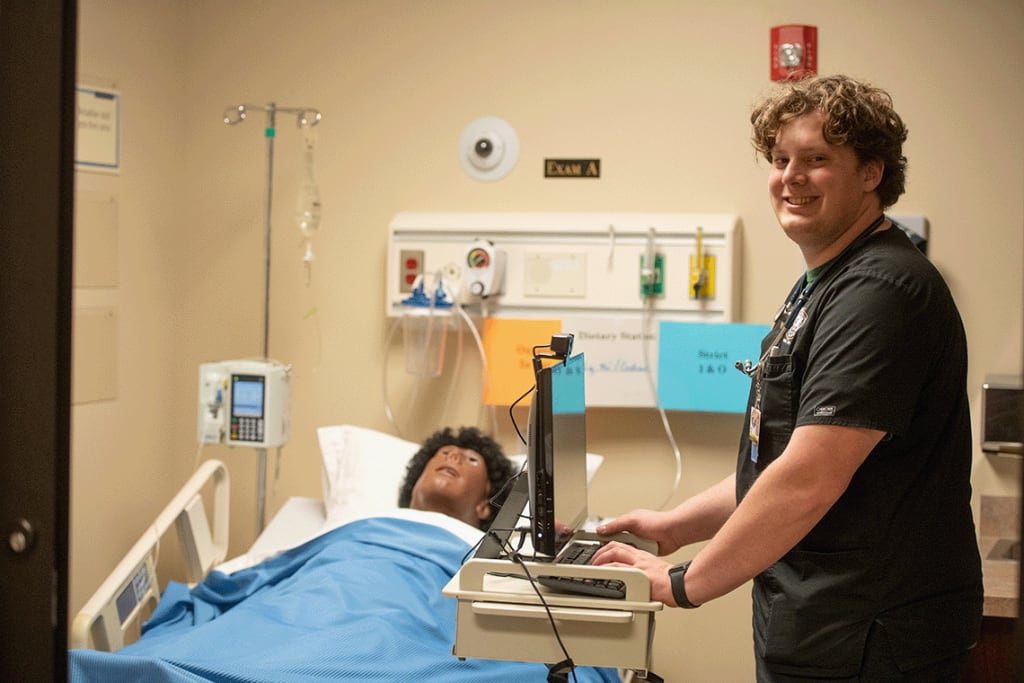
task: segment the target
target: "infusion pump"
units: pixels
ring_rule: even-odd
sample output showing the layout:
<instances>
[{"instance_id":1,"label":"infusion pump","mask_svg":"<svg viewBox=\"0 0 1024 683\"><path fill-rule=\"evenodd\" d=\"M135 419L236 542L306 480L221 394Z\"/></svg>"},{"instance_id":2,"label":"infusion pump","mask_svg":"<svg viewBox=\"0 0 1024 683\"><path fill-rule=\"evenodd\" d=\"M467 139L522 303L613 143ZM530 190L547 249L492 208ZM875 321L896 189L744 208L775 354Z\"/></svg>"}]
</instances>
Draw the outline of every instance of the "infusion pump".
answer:
<instances>
[{"instance_id":1,"label":"infusion pump","mask_svg":"<svg viewBox=\"0 0 1024 683\"><path fill-rule=\"evenodd\" d=\"M219 443L231 446L247 446L259 448L279 447L288 441L290 430L290 378L291 366L272 360L231 360L205 363L199 366L198 415L198 439L200 443Z\"/></svg>"}]
</instances>

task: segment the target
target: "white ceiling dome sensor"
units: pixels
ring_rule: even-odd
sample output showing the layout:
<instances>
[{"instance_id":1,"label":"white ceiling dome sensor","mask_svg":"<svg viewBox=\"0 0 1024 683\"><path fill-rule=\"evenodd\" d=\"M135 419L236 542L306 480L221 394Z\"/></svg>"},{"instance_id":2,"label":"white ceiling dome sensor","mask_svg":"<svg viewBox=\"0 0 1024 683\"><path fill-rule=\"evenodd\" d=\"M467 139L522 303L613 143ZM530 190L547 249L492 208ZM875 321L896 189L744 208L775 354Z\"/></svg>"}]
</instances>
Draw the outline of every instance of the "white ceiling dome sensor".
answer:
<instances>
[{"instance_id":1,"label":"white ceiling dome sensor","mask_svg":"<svg viewBox=\"0 0 1024 683\"><path fill-rule=\"evenodd\" d=\"M513 169L518 159L519 145L515 130L505 121L496 117L482 117L470 123L462 133L459 144L459 158L465 171L471 176L482 181L495 181L501 179Z\"/></svg>"}]
</instances>

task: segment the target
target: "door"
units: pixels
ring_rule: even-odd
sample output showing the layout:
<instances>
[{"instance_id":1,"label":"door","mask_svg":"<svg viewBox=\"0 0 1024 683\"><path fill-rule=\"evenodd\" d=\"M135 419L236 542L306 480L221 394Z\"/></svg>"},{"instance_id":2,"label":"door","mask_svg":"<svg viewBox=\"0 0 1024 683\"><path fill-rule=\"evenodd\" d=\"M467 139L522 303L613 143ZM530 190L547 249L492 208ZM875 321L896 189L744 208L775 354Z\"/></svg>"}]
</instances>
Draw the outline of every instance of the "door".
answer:
<instances>
[{"instance_id":1,"label":"door","mask_svg":"<svg viewBox=\"0 0 1024 683\"><path fill-rule=\"evenodd\" d=\"M0 681L57 681L66 680L71 316L71 252L72 248L74 95L77 7L75 0L0 0Z\"/></svg>"}]
</instances>

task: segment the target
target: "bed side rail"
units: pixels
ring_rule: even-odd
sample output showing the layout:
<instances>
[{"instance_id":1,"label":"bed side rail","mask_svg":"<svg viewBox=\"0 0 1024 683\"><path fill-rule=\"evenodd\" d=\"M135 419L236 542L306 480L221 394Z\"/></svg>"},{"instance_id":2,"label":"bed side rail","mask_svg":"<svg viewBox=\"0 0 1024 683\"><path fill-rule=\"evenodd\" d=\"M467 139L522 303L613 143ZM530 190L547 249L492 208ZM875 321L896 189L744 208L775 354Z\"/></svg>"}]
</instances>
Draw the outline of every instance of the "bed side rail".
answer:
<instances>
[{"instance_id":1,"label":"bed side rail","mask_svg":"<svg viewBox=\"0 0 1024 683\"><path fill-rule=\"evenodd\" d=\"M71 648L89 648L91 639L94 650L115 651L124 646L125 633L134 628L143 614L149 614L159 599L159 586L156 575L156 564L160 540L172 524L176 525L182 546L189 582L198 582L211 569L225 559L228 545L229 478L226 466L218 460L208 460L203 463L159 515L79 612L72 623ZM211 532L201 494L204 486L213 480L214 523Z\"/></svg>"}]
</instances>

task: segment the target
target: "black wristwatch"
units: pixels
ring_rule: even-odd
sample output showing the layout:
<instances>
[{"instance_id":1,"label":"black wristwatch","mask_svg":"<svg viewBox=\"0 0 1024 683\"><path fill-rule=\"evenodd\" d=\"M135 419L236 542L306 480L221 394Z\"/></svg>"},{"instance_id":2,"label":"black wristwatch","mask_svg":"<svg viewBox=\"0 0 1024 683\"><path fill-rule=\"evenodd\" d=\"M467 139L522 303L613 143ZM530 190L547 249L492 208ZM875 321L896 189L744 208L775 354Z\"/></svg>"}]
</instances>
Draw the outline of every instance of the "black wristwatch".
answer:
<instances>
[{"instance_id":1,"label":"black wristwatch","mask_svg":"<svg viewBox=\"0 0 1024 683\"><path fill-rule=\"evenodd\" d=\"M671 586L672 595L679 607L689 609L698 608L700 605L692 603L687 597L685 587L685 575L692 561L687 561L683 563L672 567L668 570Z\"/></svg>"}]
</instances>

